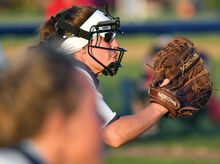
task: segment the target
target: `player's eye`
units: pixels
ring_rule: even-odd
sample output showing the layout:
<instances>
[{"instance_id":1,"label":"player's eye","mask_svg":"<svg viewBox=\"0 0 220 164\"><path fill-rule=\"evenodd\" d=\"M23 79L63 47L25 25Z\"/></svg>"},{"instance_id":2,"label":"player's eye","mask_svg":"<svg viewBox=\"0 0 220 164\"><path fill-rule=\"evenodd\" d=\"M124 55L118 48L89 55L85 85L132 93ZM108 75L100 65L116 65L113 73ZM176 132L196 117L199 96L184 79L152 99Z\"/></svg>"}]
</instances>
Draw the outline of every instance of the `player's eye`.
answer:
<instances>
[{"instance_id":1,"label":"player's eye","mask_svg":"<svg viewBox=\"0 0 220 164\"><path fill-rule=\"evenodd\" d=\"M105 42L109 42L114 39L115 35L116 34L112 32L108 32L107 34L106 32L104 38Z\"/></svg>"}]
</instances>

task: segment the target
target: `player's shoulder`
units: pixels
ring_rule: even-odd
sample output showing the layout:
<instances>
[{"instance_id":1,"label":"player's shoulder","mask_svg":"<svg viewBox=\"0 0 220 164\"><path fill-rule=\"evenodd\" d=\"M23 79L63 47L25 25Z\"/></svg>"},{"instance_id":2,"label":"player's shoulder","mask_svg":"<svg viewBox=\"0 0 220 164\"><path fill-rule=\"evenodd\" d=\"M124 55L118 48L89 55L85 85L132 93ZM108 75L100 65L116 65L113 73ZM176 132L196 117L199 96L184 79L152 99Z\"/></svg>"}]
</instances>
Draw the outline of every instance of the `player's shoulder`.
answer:
<instances>
[{"instance_id":1,"label":"player's shoulder","mask_svg":"<svg viewBox=\"0 0 220 164\"><path fill-rule=\"evenodd\" d=\"M22 153L19 152L19 151L12 148L1 148L0 151L0 164L30 164L29 160L24 157Z\"/></svg>"}]
</instances>

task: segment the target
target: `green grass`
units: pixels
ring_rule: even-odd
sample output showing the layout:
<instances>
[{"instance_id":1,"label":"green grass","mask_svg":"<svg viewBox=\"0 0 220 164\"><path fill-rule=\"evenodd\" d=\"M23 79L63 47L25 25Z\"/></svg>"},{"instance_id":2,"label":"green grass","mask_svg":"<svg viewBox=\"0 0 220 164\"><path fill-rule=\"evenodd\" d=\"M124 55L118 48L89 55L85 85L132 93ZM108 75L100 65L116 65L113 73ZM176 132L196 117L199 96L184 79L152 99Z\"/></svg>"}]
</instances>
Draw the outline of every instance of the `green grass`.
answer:
<instances>
[{"instance_id":1,"label":"green grass","mask_svg":"<svg viewBox=\"0 0 220 164\"><path fill-rule=\"evenodd\" d=\"M140 64L136 63L130 63L132 64L128 64L121 68L120 69L117 75L113 77L107 76L102 76L99 78L101 83L100 84L100 88L102 92L105 95L104 98L110 105L113 110L118 111L120 110L120 107L123 102L123 98L122 83L125 79L133 80L137 79L140 75Z\"/></svg>"},{"instance_id":2,"label":"green grass","mask_svg":"<svg viewBox=\"0 0 220 164\"><path fill-rule=\"evenodd\" d=\"M170 148L176 146L186 148L205 148L215 150L220 150L220 136L219 134L213 135L199 135L193 134L195 135L178 136L176 135L164 137L163 136L159 136L150 138L146 138L145 140L141 139L138 139L123 146L124 148L128 148L133 146L148 147L153 147L158 146L164 148Z\"/></svg>"},{"instance_id":3,"label":"green grass","mask_svg":"<svg viewBox=\"0 0 220 164\"><path fill-rule=\"evenodd\" d=\"M21 22L40 22L44 20L44 14L43 12L35 11L30 12L32 13L21 11L10 11L4 12L0 11L0 23L10 23L14 22L12 23Z\"/></svg>"},{"instance_id":4,"label":"green grass","mask_svg":"<svg viewBox=\"0 0 220 164\"><path fill-rule=\"evenodd\" d=\"M194 159L190 159L172 158L170 160L169 156L168 158L146 157L137 157L139 158L133 157L127 157L111 156L111 158L110 156L106 162L108 164L219 164L220 161L218 160L214 160Z\"/></svg>"},{"instance_id":5,"label":"green grass","mask_svg":"<svg viewBox=\"0 0 220 164\"><path fill-rule=\"evenodd\" d=\"M216 94L220 99L220 60L213 60L212 63L212 69L211 76L213 80L214 86L214 94Z\"/></svg>"},{"instance_id":6,"label":"green grass","mask_svg":"<svg viewBox=\"0 0 220 164\"><path fill-rule=\"evenodd\" d=\"M192 136L181 137L175 136L177 137L170 137L162 138L164 137L152 138L148 138L144 140L136 140L121 147L117 149L110 149L109 154L106 159L106 164L134 164L132 163L139 164L147 164L145 163L154 164L215 164L220 163L220 159L217 154L220 152L220 135L209 136L207 135L190 135ZM212 153L216 154L213 157Z\"/></svg>"},{"instance_id":7,"label":"green grass","mask_svg":"<svg viewBox=\"0 0 220 164\"><path fill-rule=\"evenodd\" d=\"M16 47L24 44L28 44L34 41L36 42L39 38L34 36L28 36L22 35L24 36L20 35L22 36L14 35L4 35L2 36L1 36L0 40L2 44L2 46L6 48L7 49L9 47Z\"/></svg>"}]
</instances>

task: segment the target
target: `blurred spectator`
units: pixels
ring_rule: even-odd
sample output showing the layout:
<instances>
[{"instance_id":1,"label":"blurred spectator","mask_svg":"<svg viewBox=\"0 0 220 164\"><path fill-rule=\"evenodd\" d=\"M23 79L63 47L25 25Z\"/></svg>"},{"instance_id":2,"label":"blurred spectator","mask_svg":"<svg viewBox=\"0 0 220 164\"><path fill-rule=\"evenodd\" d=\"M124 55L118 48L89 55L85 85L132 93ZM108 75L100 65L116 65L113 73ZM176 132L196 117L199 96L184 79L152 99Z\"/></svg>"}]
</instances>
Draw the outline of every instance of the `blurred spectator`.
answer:
<instances>
[{"instance_id":1,"label":"blurred spectator","mask_svg":"<svg viewBox=\"0 0 220 164\"><path fill-rule=\"evenodd\" d=\"M124 99L123 103L124 105L122 108L122 114L135 114L139 112L145 108L148 104L149 106L149 101L148 88L152 81L152 77L153 69L152 70L154 56L167 44L173 39L170 35L159 35L159 36L155 38L155 42L149 52L147 52L141 62L142 68L142 73L140 77L140 78L135 81L131 81L131 80L127 78L122 81L122 87L124 95L123 97ZM153 126L139 137L144 138L147 136L154 135L158 132L157 124ZM128 107L131 106L131 108Z\"/></svg>"},{"instance_id":2,"label":"blurred spectator","mask_svg":"<svg viewBox=\"0 0 220 164\"><path fill-rule=\"evenodd\" d=\"M190 19L194 17L196 10L195 12L195 7L192 1L193 0L180 0L176 2L177 4L176 3L176 7L175 9L177 14L179 18L186 19Z\"/></svg>"},{"instance_id":3,"label":"blurred spectator","mask_svg":"<svg viewBox=\"0 0 220 164\"><path fill-rule=\"evenodd\" d=\"M218 124L219 126L220 124L220 103L219 98L218 100L216 96L211 96L211 97L207 105L209 115L214 123Z\"/></svg>"},{"instance_id":4,"label":"blurred spectator","mask_svg":"<svg viewBox=\"0 0 220 164\"><path fill-rule=\"evenodd\" d=\"M146 18L148 13L147 6L147 2L144 0L117 0L115 5L117 14L118 16L119 14L120 18L128 20L139 20L141 18Z\"/></svg>"},{"instance_id":5,"label":"blurred spectator","mask_svg":"<svg viewBox=\"0 0 220 164\"><path fill-rule=\"evenodd\" d=\"M10 7L11 6L11 2L7 0L0 0L0 9L6 9Z\"/></svg>"},{"instance_id":6,"label":"blurred spectator","mask_svg":"<svg viewBox=\"0 0 220 164\"><path fill-rule=\"evenodd\" d=\"M166 45L172 40L172 37L169 35L160 35L155 38L155 42L150 51L144 56L142 64L142 74L140 78L136 81L134 88L134 93L133 102L132 100L133 113L137 113L143 109L143 107L148 105L149 101L148 89L150 85L152 82L152 78L153 70L152 68L154 64L154 56ZM159 132L158 126L156 123L155 125L150 128L152 129L150 129L143 134L142 134L141 138L146 138L144 137L155 135Z\"/></svg>"},{"instance_id":7,"label":"blurred spectator","mask_svg":"<svg viewBox=\"0 0 220 164\"><path fill-rule=\"evenodd\" d=\"M74 5L88 5L96 7L97 6L95 2L95 0L50 0L48 4L46 5L45 14L45 18L47 19L54 15L60 10L66 8L70 8Z\"/></svg>"},{"instance_id":8,"label":"blurred spectator","mask_svg":"<svg viewBox=\"0 0 220 164\"><path fill-rule=\"evenodd\" d=\"M220 124L220 102L218 98L213 94L215 93L213 93L209 101L206 106L207 110L208 113L210 117L214 123ZM203 58L207 68L209 72L212 72L211 67L211 62L209 57L205 52L201 52L203 53L200 53L202 57Z\"/></svg>"},{"instance_id":9,"label":"blurred spectator","mask_svg":"<svg viewBox=\"0 0 220 164\"><path fill-rule=\"evenodd\" d=\"M143 109L143 107L147 105L148 99L148 95L147 90L152 81L152 77L153 69L152 70L153 64L153 60L155 55L167 44L172 40L172 37L169 35L160 35L155 38L155 42L151 49L144 57L142 61L142 74L140 78L135 82L134 90L133 105L133 113L136 113Z\"/></svg>"},{"instance_id":10,"label":"blurred spectator","mask_svg":"<svg viewBox=\"0 0 220 164\"><path fill-rule=\"evenodd\" d=\"M5 56L5 54L1 45L1 42L0 44L0 80L1 80L6 68L8 64L8 62Z\"/></svg>"},{"instance_id":11,"label":"blurred spectator","mask_svg":"<svg viewBox=\"0 0 220 164\"><path fill-rule=\"evenodd\" d=\"M1 42L0 45L0 68L6 67L7 63L7 59L6 59L4 51L1 45Z\"/></svg>"},{"instance_id":12,"label":"blurred spectator","mask_svg":"<svg viewBox=\"0 0 220 164\"><path fill-rule=\"evenodd\" d=\"M7 164L75 164L100 164L101 160L100 156L101 144L99 132L100 126L100 121L96 113L95 97L92 89L84 78L73 66L73 60L61 54L45 47L37 46L29 49L25 56L21 56L9 69L1 86L0 101L0 146L0 164Z\"/></svg>"}]
</instances>

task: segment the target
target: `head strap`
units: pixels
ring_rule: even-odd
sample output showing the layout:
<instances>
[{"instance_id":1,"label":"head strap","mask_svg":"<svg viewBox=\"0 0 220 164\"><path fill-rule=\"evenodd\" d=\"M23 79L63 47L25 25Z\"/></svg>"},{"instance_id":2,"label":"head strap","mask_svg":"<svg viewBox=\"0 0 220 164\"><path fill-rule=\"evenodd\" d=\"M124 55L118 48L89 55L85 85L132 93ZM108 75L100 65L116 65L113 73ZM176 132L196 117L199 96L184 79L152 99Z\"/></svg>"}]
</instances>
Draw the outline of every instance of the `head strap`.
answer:
<instances>
[{"instance_id":1,"label":"head strap","mask_svg":"<svg viewBox=\"0 0 220 164\"><path fill-rule=\"evenodd\" d=\"M72 34L76 37L81 37L85 39L89 40L91 36L91 33L81 29L81 28L76 27L69 24L65 22L65 18L67 14L69 14L71 10L75 10L77 8L74 6L72 6L72 8L65 11L62 15L58 22L58 27L63 30L67 32L73 33Z\"/></svg>"},{"instance_id":2,"label":"head strap","mask_svg":"<svg viewBox=\"0 0 220 164\"><path fill-rule=\"evenodd\" d=\"M61 19L58 24L58 27L65 31L72 33L75 37L81 37L85 39L89 40L91 36L91 33L81 29L81 28L76 27L64 22L64 19Z\"/></svg>"}]
</instances>

